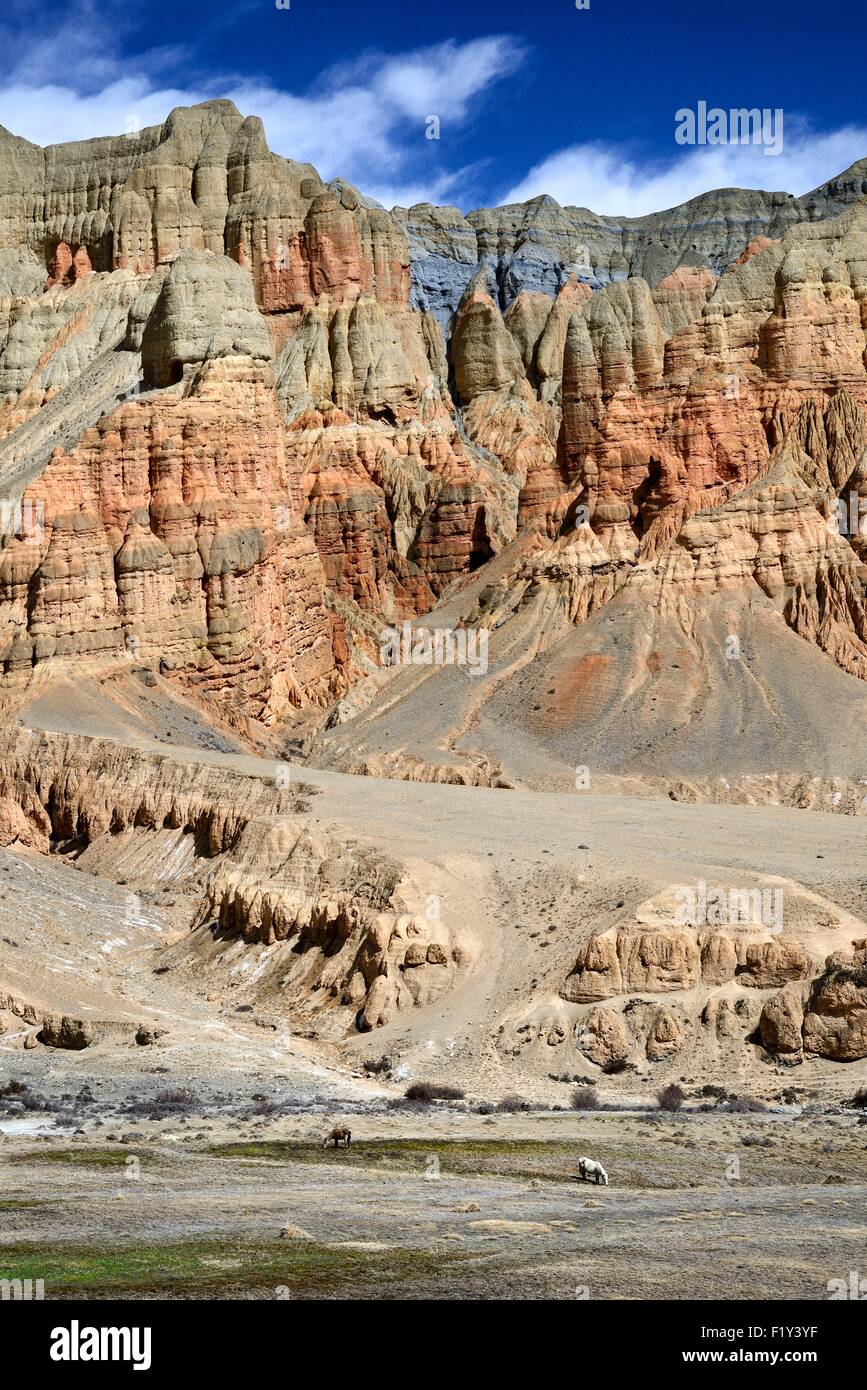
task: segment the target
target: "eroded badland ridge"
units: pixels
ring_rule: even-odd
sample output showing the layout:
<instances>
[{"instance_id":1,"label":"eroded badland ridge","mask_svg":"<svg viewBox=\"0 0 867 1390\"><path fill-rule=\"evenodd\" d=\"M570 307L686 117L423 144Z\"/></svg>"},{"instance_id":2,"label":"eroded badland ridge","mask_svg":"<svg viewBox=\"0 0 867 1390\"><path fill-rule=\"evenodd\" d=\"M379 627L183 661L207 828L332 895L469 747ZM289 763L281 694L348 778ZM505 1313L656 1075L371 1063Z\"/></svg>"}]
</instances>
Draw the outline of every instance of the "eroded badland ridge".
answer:
<instances>
[{"instance_id":1,"label":"eroded badland ridge","mask_svg":"<svg viewBox=\"0 0 867 1390\"><path fill-rule=\"evenodd\" d=\"M372 1030L405 1076L452 1074L478 1094L556 1096L560 1072L628 1091L661 1081L737 1079L773 1095L784 1071L837 1096L867 1065L867 902L859 864L867 773L867 572L860 514L867 495L867 159L806 197L723 189L649 218L616 219L542 200L467 214L428 205L386 211L349 185L271 153L259 120L215 100L133 135L42 148L0 131L0 485L7 523L0 563L0 829L7 891L0 893L0 1027L4 1052L76 1051L130 1058L140 1044L193 1071L210 1046L363 1092L344 1065L369 1054ZM449 634L485 634L476 670L423 661L382 665L382 632L420 621ZM773 916L729 911L731 890L749 905L780 893ZM690 921L680 912L685 889L705 904ZM726 903L707 911L707 885L723 885Z\"/></svg>"}]
</instances>

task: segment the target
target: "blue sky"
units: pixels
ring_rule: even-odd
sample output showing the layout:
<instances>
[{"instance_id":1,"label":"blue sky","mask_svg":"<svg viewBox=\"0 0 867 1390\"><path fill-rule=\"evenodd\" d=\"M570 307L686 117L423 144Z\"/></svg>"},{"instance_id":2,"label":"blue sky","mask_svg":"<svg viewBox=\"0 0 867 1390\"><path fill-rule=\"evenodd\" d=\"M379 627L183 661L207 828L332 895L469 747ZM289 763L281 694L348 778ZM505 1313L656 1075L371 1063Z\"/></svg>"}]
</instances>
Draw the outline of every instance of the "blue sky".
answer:
<instances>
[{"instance_id":1,"label":"blue sky","mask_svg":"<svg viewBox=\"0 0 867 1390\"><path fill-rule=\"evenodd\" d=\"M161 121L173 105L229 95L244 113L262 115L271 147L283 155L313 162L325 178L340 174L389 206L427 200L469 208L547 192L559 200L611 214L635 215L673 205L709 188L736 185L804 192L867 154L864 68L867 28L864 8L833 1L771 0L766 5L699 5L682 0L594 0L582 11L571 0L540 0L535 4L485 0L289 0L289 9L278 9L275 0L75 0L58 7L26 0L6 0L0 21L0 124L41 144L116 132ZM782 152L772 157L757 145L679 146L674 142L675 112L702 100L710 106L783 109L785 135ZM426 117L438 115L440 139L426 139Z\"/></svg>"}]
</instances>

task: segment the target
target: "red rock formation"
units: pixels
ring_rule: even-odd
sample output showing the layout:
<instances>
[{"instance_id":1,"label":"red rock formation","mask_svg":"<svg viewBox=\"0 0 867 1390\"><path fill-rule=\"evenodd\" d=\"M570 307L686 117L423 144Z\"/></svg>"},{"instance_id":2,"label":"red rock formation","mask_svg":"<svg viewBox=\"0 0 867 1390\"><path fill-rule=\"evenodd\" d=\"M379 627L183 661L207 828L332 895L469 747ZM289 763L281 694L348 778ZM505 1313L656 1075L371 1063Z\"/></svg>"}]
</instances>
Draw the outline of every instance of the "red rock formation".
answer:
<instances>
[{"instance_id":1,"label":"red rock formation","mask_svg":"<svg viewBox=\"0 0 867 1390\"><path fill-rule=\"evenodd\" d=\"M70 285L92 273L92 266L86 246L79 246L74 254L66 242L59 242L49 266L49 274L44 287L46 291L56 284Z\"/></svg>"},{"instance_id":2,"label":"red rock formation","mask_svg":"<svg viewBox=\"0 0 867 1390\"><path fill-rule=\"evenodd\" d=\"M736 258L732 264L736 266L744 264L765 249L779 244L779 239L775 239L764 236L760 236L753 239L744 250L739 257Z\"/></svg>"},{"instance_id":3,"label":"red rock formation","mask_svg":"<svg viewBox=\"0 0 867 1390\"><path fill-rule=\"evenodd\" d=\"M237 196L229 208L226 225L226 252L252 273L258 302L266 314L301 310L315 304L326 295L334 305L354 302L360 295L369 295L382 305L405 305L410 291L409 253L405 236L383 209L365 203L351 185L325 187L312 170L297 183L274 178Z\"/></svg>"},{"instance_id":4,"label":"red rock formation","mask_svg":"<svg viewBox=\"0 0 867 1390\"><path fill-rule=\"evenodd\" d=\"M238 700L247 713L268 719L308 699L323 701L340 689L332 647L333 623L323 604L324 578L314 544L294 509L276 397L265 371L245 358L224 358L205 365L193 390L125 405L87 431L69 454L59 451L26 496L44 507L45 533L41 545L18 539L7 545L0 561L0 594L3 616L2 655L7 672L21 672L47 658L127 653L148 665L162 663L202 690Z\"/></svg>"}]
</instances>

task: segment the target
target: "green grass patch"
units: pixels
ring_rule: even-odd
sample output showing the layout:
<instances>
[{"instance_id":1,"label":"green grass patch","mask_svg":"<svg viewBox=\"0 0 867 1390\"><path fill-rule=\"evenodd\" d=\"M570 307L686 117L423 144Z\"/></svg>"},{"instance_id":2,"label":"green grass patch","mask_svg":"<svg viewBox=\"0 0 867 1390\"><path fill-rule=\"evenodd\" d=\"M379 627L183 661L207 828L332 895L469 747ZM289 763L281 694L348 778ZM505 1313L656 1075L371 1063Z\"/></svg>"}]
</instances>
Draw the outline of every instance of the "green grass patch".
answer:
<instances>
[{"instance_id":1,"label":"green grass patch","mask_svg":"<svg viewBox=\"0 0 867 1390\"><path fill-rule=\"evenodd\" d=\"M262 1160L276 1163L299 1162L313 1165L338 1163L355 1168L375 1168L400 1172L424 1172L428 1158L434 1156L439 1160L441 1172L459 1175L491 1175L524 1178L543 1177L552 1181L574 1181L579 1151L575 1141L522 1140L494 1139L489 1140L396 1139L392 1140L358 1140L347 1149L323 1149L321 1143L270 1140L228 1143L212 1146L206 1151L213 1156L235 1160Z\"/></svg>"},{"instance_id":2,"label":"green grass patch","mask_svg":"<svg viewBox=\"0 0 867 1390\"><path fill-rule=\"evenodd\" d=\"M0 1199L0 1212L39 1207L53 1204L50 1200L46 1199L16 1198Z\"/></svg>"},{"instance_id":3,"label":"green grass patch","mask_svg":"<svg viewBox=\"0 0 867 1390\"><path fill-rule=\"evenodd\" d=\"M258 1241L232 1238L220 1240L179 1241L123 1246L117 1244L55 1245L49 1249L29 1243L0 1247L0 1278L43 1279L47 1297L70 1296L116 1297L122 1295L170 1295L174 1292L215 1297L246 1291L271 1292L275 1298L282 1287L292 1295L328 1296L373 1287L390 1290L424 1284L445 1274L449 1266L468 1258L458 1253L443 1254L413 1249L366 1251L302 1240Z\"/></svg>"},{"instance_id":4,"label":"green grass patch","mask_svg":"<svg viewBox=\"0 0 867 1390\"><path fill-rule=\"evenodd\" d=\"M430 1157L437 1157L442 1176L535 1180L573 1185L578 1181L578 1156L583 1152L602 1158L615 1186L626 1189L672 1189L696 1185L725 1186L724 1166L719 1153L660 1142L654 1134L643 1143L635 1138L601 1142L588 1136L574 1140L490 1139L386 1139L358 1140L348 1149L323 1149L321 1143L271 1140L224 1143L207 1148L210 1155L234 1161L279 1164L339 1165L353 1169L424 1176ZM802 1181L804 1168L782 1162L775 1150L743 1149L750 1156L744 1174L744 1185ZM841 1159L835 1155L825 1160L830 1164ZM725 1151L742 1152L729 1144Z\"/></svg>"},{"instance_id":5,"label":"green grass patch","mask_svg":"<svg viewBox=\"0 0 867 1390\"><path fill-rule=\"evenodd\" d=\"M124 1168L129 1157L134 1157L141 1163L150 1163L154 1160L150 1155L144 1156L131 1145L125 1148L93 1147L53 1148L48 1146L22 1154L15 1154L9 1162L20 1164L43 1163L55 1163L93 1167Z\"/></svg>"}]
</instances>

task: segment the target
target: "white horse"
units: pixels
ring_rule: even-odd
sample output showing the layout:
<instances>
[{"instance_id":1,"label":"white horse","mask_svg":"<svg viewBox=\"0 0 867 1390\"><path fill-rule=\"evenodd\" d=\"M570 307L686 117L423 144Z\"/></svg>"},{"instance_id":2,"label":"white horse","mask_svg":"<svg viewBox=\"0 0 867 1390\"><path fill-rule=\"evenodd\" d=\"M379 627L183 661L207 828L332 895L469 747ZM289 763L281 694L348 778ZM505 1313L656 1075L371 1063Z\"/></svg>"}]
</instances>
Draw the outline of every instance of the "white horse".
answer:
<instances>
[{"instance_id":1,"label":"white horse","mask_svg":"<svg viewBox=\"0 0 867 1390\"><path fill-rule=\"evenodd\" d=\"M578 1162L579 1170L582 1180L593 1180L596 1184L609 1185L608 1175L601 1162L585 1156L580 1156Z\"/></svg>"}]
</instances>

